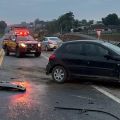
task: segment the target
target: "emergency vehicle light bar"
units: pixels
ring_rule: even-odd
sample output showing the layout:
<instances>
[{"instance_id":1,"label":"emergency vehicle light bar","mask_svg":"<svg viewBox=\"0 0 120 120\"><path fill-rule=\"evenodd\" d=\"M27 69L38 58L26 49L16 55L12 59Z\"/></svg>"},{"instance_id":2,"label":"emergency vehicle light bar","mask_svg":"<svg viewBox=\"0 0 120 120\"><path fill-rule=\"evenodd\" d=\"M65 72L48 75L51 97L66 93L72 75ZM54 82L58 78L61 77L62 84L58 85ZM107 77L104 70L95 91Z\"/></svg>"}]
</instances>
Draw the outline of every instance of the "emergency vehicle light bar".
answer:
<instances>
[{"instance_id":1,"label":"emergency vehicle light bar","mask_svg":"<svg viewBox=\"0 0 120 120\"><path fill-rule=\"evenodd\" d=\"M16 30L15 33L16 35L21 36L28 36L29 35L29 31L27 30Z\"/></svg>"}]
</instances>

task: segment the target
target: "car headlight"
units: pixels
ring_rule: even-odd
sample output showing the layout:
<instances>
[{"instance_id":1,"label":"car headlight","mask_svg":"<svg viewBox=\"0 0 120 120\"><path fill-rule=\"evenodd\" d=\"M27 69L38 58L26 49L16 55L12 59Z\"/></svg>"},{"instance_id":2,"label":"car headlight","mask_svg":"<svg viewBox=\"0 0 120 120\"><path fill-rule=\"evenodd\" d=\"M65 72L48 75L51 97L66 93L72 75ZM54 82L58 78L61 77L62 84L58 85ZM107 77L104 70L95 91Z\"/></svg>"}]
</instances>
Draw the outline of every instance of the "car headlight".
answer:
<instances>
[{"instance_id":1,"label":"car headlight","mask_svg":"<svg viewBox=\"0 0 120 120\"><path fill-rule=\"evenodd\" d=\"M38 43L38 47L41 47L41 43Z\"/></svg>"},{"instance_id":2,"label":"car headlight","mask_svg":"<svg viewBox=\"0 0 120 120\"><path fill-rule=\"evenodd\" d=\"M25 48L27 45L23 43L20 43L20 46Z\"/></svg>"}]
</instances>

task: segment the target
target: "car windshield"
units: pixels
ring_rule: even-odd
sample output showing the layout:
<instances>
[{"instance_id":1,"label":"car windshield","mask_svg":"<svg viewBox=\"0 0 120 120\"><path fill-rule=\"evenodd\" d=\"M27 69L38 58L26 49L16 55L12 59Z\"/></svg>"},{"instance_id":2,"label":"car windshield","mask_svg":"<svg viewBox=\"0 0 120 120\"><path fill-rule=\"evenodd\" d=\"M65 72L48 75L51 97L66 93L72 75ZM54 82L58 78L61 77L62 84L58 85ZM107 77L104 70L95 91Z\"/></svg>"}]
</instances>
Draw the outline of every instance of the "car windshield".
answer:
<instances>
[{"instance_id":1,"label":"car windshield","mask_svg":"<svg viewBox=\"0 0 120 120\"><path fill-rule=\"evenodd\" d=\"M58 38L49 38L49 40L57 41L61 39Z\"/></svg>"},{"instance_id":2,"label":"car windshield","mask_svg":"<svg viewBox=\"0 0 120 120\"><path fill-rule=\"evenodd\" d=\"M18 40L28 41L27 40L33 41L35 39L33 37L29 35L30 36L18 36Z\"/></svg>"},{"instance_id":3,"label":"car windshield","mask_svg":"<svg viewBox=\"0 0 120 120\"><path fill-rule=\"evenodd\" d=\"M114 45L110 43L104 42L103 45L109 48L115 52L120 55L120 47Z\"/></svg>"}]
</instances>

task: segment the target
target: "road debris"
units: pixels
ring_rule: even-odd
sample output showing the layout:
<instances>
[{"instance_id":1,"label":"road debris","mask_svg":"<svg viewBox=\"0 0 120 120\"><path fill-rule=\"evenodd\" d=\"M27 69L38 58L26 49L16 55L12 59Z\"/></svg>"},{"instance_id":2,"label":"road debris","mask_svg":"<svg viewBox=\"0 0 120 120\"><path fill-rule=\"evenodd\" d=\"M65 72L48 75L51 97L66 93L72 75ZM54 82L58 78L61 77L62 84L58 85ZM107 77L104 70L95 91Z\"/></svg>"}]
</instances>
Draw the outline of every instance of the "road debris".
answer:
<instances>
[{"instance_id":1,"label":"road debris","mask_svg":"<svg viewBox=\"0 0 120 120\"><path fill-rule=\"evenodd\" d=\"M0 82L0 89L5 90L9 90L14 91L12 90L17 91L24 91L22 92L26 91L26 88L22 85L8 82Z\"/></svg>"}]
</instances>

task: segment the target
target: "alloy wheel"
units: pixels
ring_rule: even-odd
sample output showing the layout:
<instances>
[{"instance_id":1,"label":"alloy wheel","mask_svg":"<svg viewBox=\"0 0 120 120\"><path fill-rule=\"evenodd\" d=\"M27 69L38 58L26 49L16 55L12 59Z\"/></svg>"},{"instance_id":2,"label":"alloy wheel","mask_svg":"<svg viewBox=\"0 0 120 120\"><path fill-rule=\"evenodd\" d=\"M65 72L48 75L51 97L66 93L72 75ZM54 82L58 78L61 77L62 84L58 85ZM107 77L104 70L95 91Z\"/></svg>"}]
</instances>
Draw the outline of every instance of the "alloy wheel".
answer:
<instances>
[{"instance_id":1,"label":"alloy wheel","mask_svg":"<svg viewBox=\"0 0 120 120\"><path fill-rule=\"evenodd\" d=\"M66 80L67 76L66 71L63 67L59 66L58 66L54 68L52 72L52 76L55 81L59 83L62 83Z\"/></svg>"}]
</instances>

